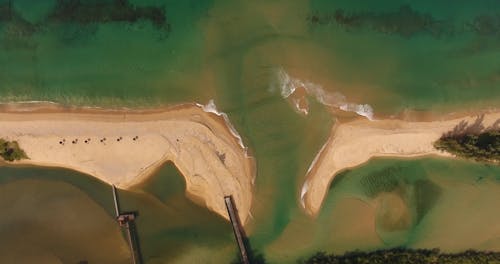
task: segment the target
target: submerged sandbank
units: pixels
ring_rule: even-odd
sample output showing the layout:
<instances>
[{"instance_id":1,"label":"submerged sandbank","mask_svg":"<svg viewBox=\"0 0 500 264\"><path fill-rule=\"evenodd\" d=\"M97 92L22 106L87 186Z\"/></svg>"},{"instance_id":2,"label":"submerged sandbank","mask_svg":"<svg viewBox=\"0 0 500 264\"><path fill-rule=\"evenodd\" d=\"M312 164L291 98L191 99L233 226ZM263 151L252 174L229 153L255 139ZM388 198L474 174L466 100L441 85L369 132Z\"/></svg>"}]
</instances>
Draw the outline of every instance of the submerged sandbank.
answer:
<instances>
[{"instance_id":1,"label":"submerged sandbank","mask_svg":"<svg viewBox=\"0 0 500 264\"><path fill-rule=\"evenodd\" d=\"M253 159L247 155L247 151L238 135L221 113L205 111L203 106L192 104L186 104L164 109L142 110L118 110L62 108L54 105L43 106L28 104L16 105L0 105L0 137L18 142L30 159L13 163L70 168L93 176L105 182L123 188L128 188L143 181L165 162L172 161L186 179L186 193L189 198L228 219L223 196L233 195L242 223L247 222L252 200L252 183L255 173Z\"/></svg>"},{"instance_id":2,"label":"submerged sandbank","mask_svg":"<svg viewBox=\"0 0 500 264\"><path fill-rule=\"evenodd\" d=\"M309 215L316 216L320 209L329 187L336 174L345 169L354 167L363 164L373 157L412 157L428 155L436 155L448 157L453 157L451 154L439 151L434 148L433 144L444 133L452 130L463 121L470 124L477 120L479 114L483 114L482 125L486 127L491 125L500 120L500 111L491 111L449 120L418 122L410 122L401 120L391 119L370 121L363 118L350 122L337 124L333 127L329 138L312 163L307 173L301 192L301 205Z\"/></svg>"}]
</instances>

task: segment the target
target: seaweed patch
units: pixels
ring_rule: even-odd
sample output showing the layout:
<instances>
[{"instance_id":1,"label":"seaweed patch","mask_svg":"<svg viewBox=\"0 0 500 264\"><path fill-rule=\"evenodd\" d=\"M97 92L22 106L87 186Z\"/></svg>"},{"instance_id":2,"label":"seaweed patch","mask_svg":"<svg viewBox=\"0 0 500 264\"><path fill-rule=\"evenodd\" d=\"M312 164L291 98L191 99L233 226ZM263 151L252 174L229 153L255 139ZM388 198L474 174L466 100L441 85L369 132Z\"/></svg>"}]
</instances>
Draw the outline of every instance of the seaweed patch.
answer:
<instances>
[{"instance_id":1,"label":"seaweed patch","mask_svg":"<svg viewBox=\"0 0 500 264\"><path fill-rule=\"evenodd\" d=\"M161 6L137 6L130 3L126 0L98 1L88 0L57 0L53 8L43 19L38 22L31 22L25 19L19 11L15 9L11 2L0 4L0 44L5 48L36 48L36 43L33 42L32 36L39 33L58 31L60 35L60 40L65 43L72 43L76 40L88 39L97 32L100 24L117 23L136 24L134 23L150 22L159 33L160 40L166 38L171 31L171 26L167 19L165 7Z\"/></svg>"}]
</instances>

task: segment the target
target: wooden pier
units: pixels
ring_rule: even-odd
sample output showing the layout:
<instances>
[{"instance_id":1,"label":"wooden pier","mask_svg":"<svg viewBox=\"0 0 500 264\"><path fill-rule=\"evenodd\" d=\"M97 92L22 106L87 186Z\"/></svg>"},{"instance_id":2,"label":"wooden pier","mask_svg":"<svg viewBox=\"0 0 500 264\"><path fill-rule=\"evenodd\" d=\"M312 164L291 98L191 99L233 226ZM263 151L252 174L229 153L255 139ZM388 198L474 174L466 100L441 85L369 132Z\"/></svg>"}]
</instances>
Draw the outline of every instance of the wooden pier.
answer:
<instances>
[{"instance_id":1,"label":"wooden pier","mask_svg":"<svg viewBox=\"0 0 500 264\"><path fill-rule=\"evenodd\" d=\"M224 197L225 203L233 229L234 234L237 242L241 257L242 263L249 264L249 260L245 244L245 239L246 239L243 227L242 226L239 217L237 213L237 209L234 203L233 199L231 195Z\"/></svg>"},{"instance_id":2,"label":"wooden pier","mask_svg":"<svg viewBox=\"0 0 500 264\"><path fill-rule=\"evenodd\" d=\"M117 192L116 187L112 185L113 194L115 209L116 219L122 228L124 228L126 232L131 252L132 262L134 264L142 264L142 260L140 252L139 243L136 231L135 223L134 221L136 217L136 212L129 212L121 213L120 210Z\"/></svg>"}]
</instances>

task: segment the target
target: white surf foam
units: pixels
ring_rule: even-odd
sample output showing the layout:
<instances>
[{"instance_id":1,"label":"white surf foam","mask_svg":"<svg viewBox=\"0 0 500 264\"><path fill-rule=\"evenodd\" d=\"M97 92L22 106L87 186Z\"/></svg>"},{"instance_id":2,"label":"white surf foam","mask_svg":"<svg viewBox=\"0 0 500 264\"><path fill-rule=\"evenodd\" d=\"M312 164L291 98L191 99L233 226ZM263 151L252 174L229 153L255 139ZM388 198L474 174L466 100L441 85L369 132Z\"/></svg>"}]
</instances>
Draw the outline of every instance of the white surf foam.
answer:
<instances>
[{"instance_id":1,"label":"white surf foam","mask_svg":"<svg viewBox=\"0 0 500 264\"><path fill-rule=\"evenodd\" d=\"M202 105L197 103L195 104L200 107L206 112L213 113L219 116L222 116L226 124L229 128L231 133L238 141L240 146L244 151L246 157L248 157L247 149L244 145L241 137L237 131L231 123L226 113L218 111L218 110L213 99L211 99L206 105ZM251 178L251 184L254 185L256 176L254 173L252 180ZM253 214L252 216L251 211L249 208L248 213L251 219L253 219Z\"/></svg>"},{"instance_id":2,"label":"white surf foam","mask_svg":"<svg viewBox=\"0 0 500 264\"><path fill-rule=\"evenodd\" d=\"M316 155L309 167L307 171L307 175L310 172L317 162L319 158L324 150L327 144L327 142L324 144L323 144L322 148L320 150Z\"/></svg>"},{"instance_id":3,"label":"white surf foam","mask_svg":"<svg viewBox=\"0 0 500 264\"><path fill-rule=\"evenodd\" d=\"M301 194L300 197L301 201L300 201L302 208L306 209L305 208L305 203L304 198L308 191L309 186L308 185L308 180L306 180L301 190Z\"/></svg>"},{"instance_id":4,"label":"white surf foam","mask_svg":"<svg viewBox=\"0 0 500 264\"><path fill-rule=\"evenodd\" d=\"M222 116L226 124L229 128L232 135L236 138L237 138L238 142L242 149L247 150L247 149L244 145L241 137L237 131L231 123L226 113L218 111L214 101L212 98L206 105L196 104L197 105L201 107L205 112L208 112L213 113L219 116Z\"/></svg>"},{"instance_id":5,"label":"white surf foam","mask_svg":"<svg viewBox=\"0 0 500 264\"><path fill-rule=\"evenodd\" d=\"M305 203L304 198L307 193L309 188L308 179L306 179L302 188L300 197L301 201L300 201L303 208L305 208ZM309 167L306 174L310 174L309 173L315 165L317 162L319 158L325 149L327 142L322 146L322 147L318 153L316 155Z\"/></svg>"},{"instance_id":6,"label":"white surf foam","mask_svg":"<svg viewBox=\"0 0 500 264\"><path fill-rule=\"evenodd\" d=\"M327 106L335 107L345 111L352 112L365 117L373 121L373 108L367 104L357 104L349 102L343 94L336 92L331 92L325 91L321 85L309 81L291 77L281 66L275 71L276 79L271 84L270 91L274 91L279 90L283 98L289 97L298 87L302 87L306 90L307 94L315 98L319 102Z\"/></svg>"},{"instance_id":7,"label":"white surf foam","mask_svg":"<svg viewBox=\"0 0 500 264\"><path fill-rule=\"evenodd\" d=\"M212 113L218 115L218 116L222 116L232 135L237 139L240 146L244 151L245 152L245 156L248 157L247 148L243 143L242 138L234 127L231 123L227 114L218 110L213 99L212 99L205 105L204 105L196 103L196 105L200 107L206 112ZM253 185L254 184L256 175L254 175L251 181Z\"/></svg>"}]
</instances>

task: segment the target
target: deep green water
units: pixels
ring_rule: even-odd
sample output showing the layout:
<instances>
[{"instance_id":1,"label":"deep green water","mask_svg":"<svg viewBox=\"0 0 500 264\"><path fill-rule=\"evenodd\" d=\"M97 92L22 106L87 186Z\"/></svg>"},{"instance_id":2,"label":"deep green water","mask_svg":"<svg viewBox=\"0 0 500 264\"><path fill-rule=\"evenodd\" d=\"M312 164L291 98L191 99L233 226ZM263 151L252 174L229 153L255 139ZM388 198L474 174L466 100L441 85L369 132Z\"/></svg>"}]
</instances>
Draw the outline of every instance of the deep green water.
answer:
<instances>
[{"instance_id":1,"label":"deep green water","mask_svg":"<svg viewBox=\"0 0 500 264\"><path fill-rule=\"evenodd\" d=\"M492 213L498 187L499 168L464 162L421 159L413 161L377 160L347 173L332 187L318 220L305 217L298 204L300 185L310 163L326 139L333 122L332 117L320 103L312 102L309 117L298 116L277 91L271 93L270 86L276 78L275 71L279 66L294 77L320 84L326 91L343 93L350 102L372 104L376 116L396 114L405 109L444 112L498 106L500 99L500 25L497 1L464 1L449 3L394 1L359 2L341 1L130 1L140 6L164 6L169 30L158 29L150 21L90 23L51 21L47 20L57 1L13 0L13 8L23 20L0 17L0 102L46 100L68 105L115 107L148 107L195 101L203 104L213 98L219 109L227 113L257 161L258 168L252 212L254 217L248 227L251 245L273 263L289 262L318 250L341 252L354 248L369 249L399 245L439 247L448 250L500 248L497 232L483 239L483 233L493 228L473 218L484 215L492 226L500 217ZM47 245L45 237L33 237L33 255L56 256L66 263L83 260L127 262L125 243L111 217L109 187L80 174L63 170L1 168L1 178L6 189L4 200L18 201L27 198L33 185L44 203L23 203L12 214L24 219L1 222L2 234L14 236L12 232L29 232L30 220L24 211L34 208L52 216L54 223L63 222L67 215L81 215L80 204L86 205L85 216L96 215L91 227L83 226L90 236L74 242L65 228ZM143 186L132 193L124 193L124 204L140 211L138 226L145 259L152 263L225 263L235 258L236 250L229 225L216 216L190 202L183 195L184 184L173 168L167 166ZM402 199L409 209L399 222L376 216L376 233L370 232L364 221L374 215L391 215L391 207ZM450 241L435 239L451 235L466 236L477 233L478 239L462 246L449 245ZM90 234L107 238L105 245L82 249L85 241L94 241ZM371 175L395 174L386 182L368 183ZM338 22L334 15L340 9L356 23ZM386 186L393 195L376 196L378 186ZM453 226L443 222L448 216L463 219ZM113 249L117 250L116 259L103 259ZM368 192L361 182L374 185L374 190ZM60 203L69 196L76 197L74 202ZM375 207L375 201L381 201L382 207ZM56 214L53 203L60 204ZM14 250L21 242L10 245Z\"/></svg>"}]
</instances>

